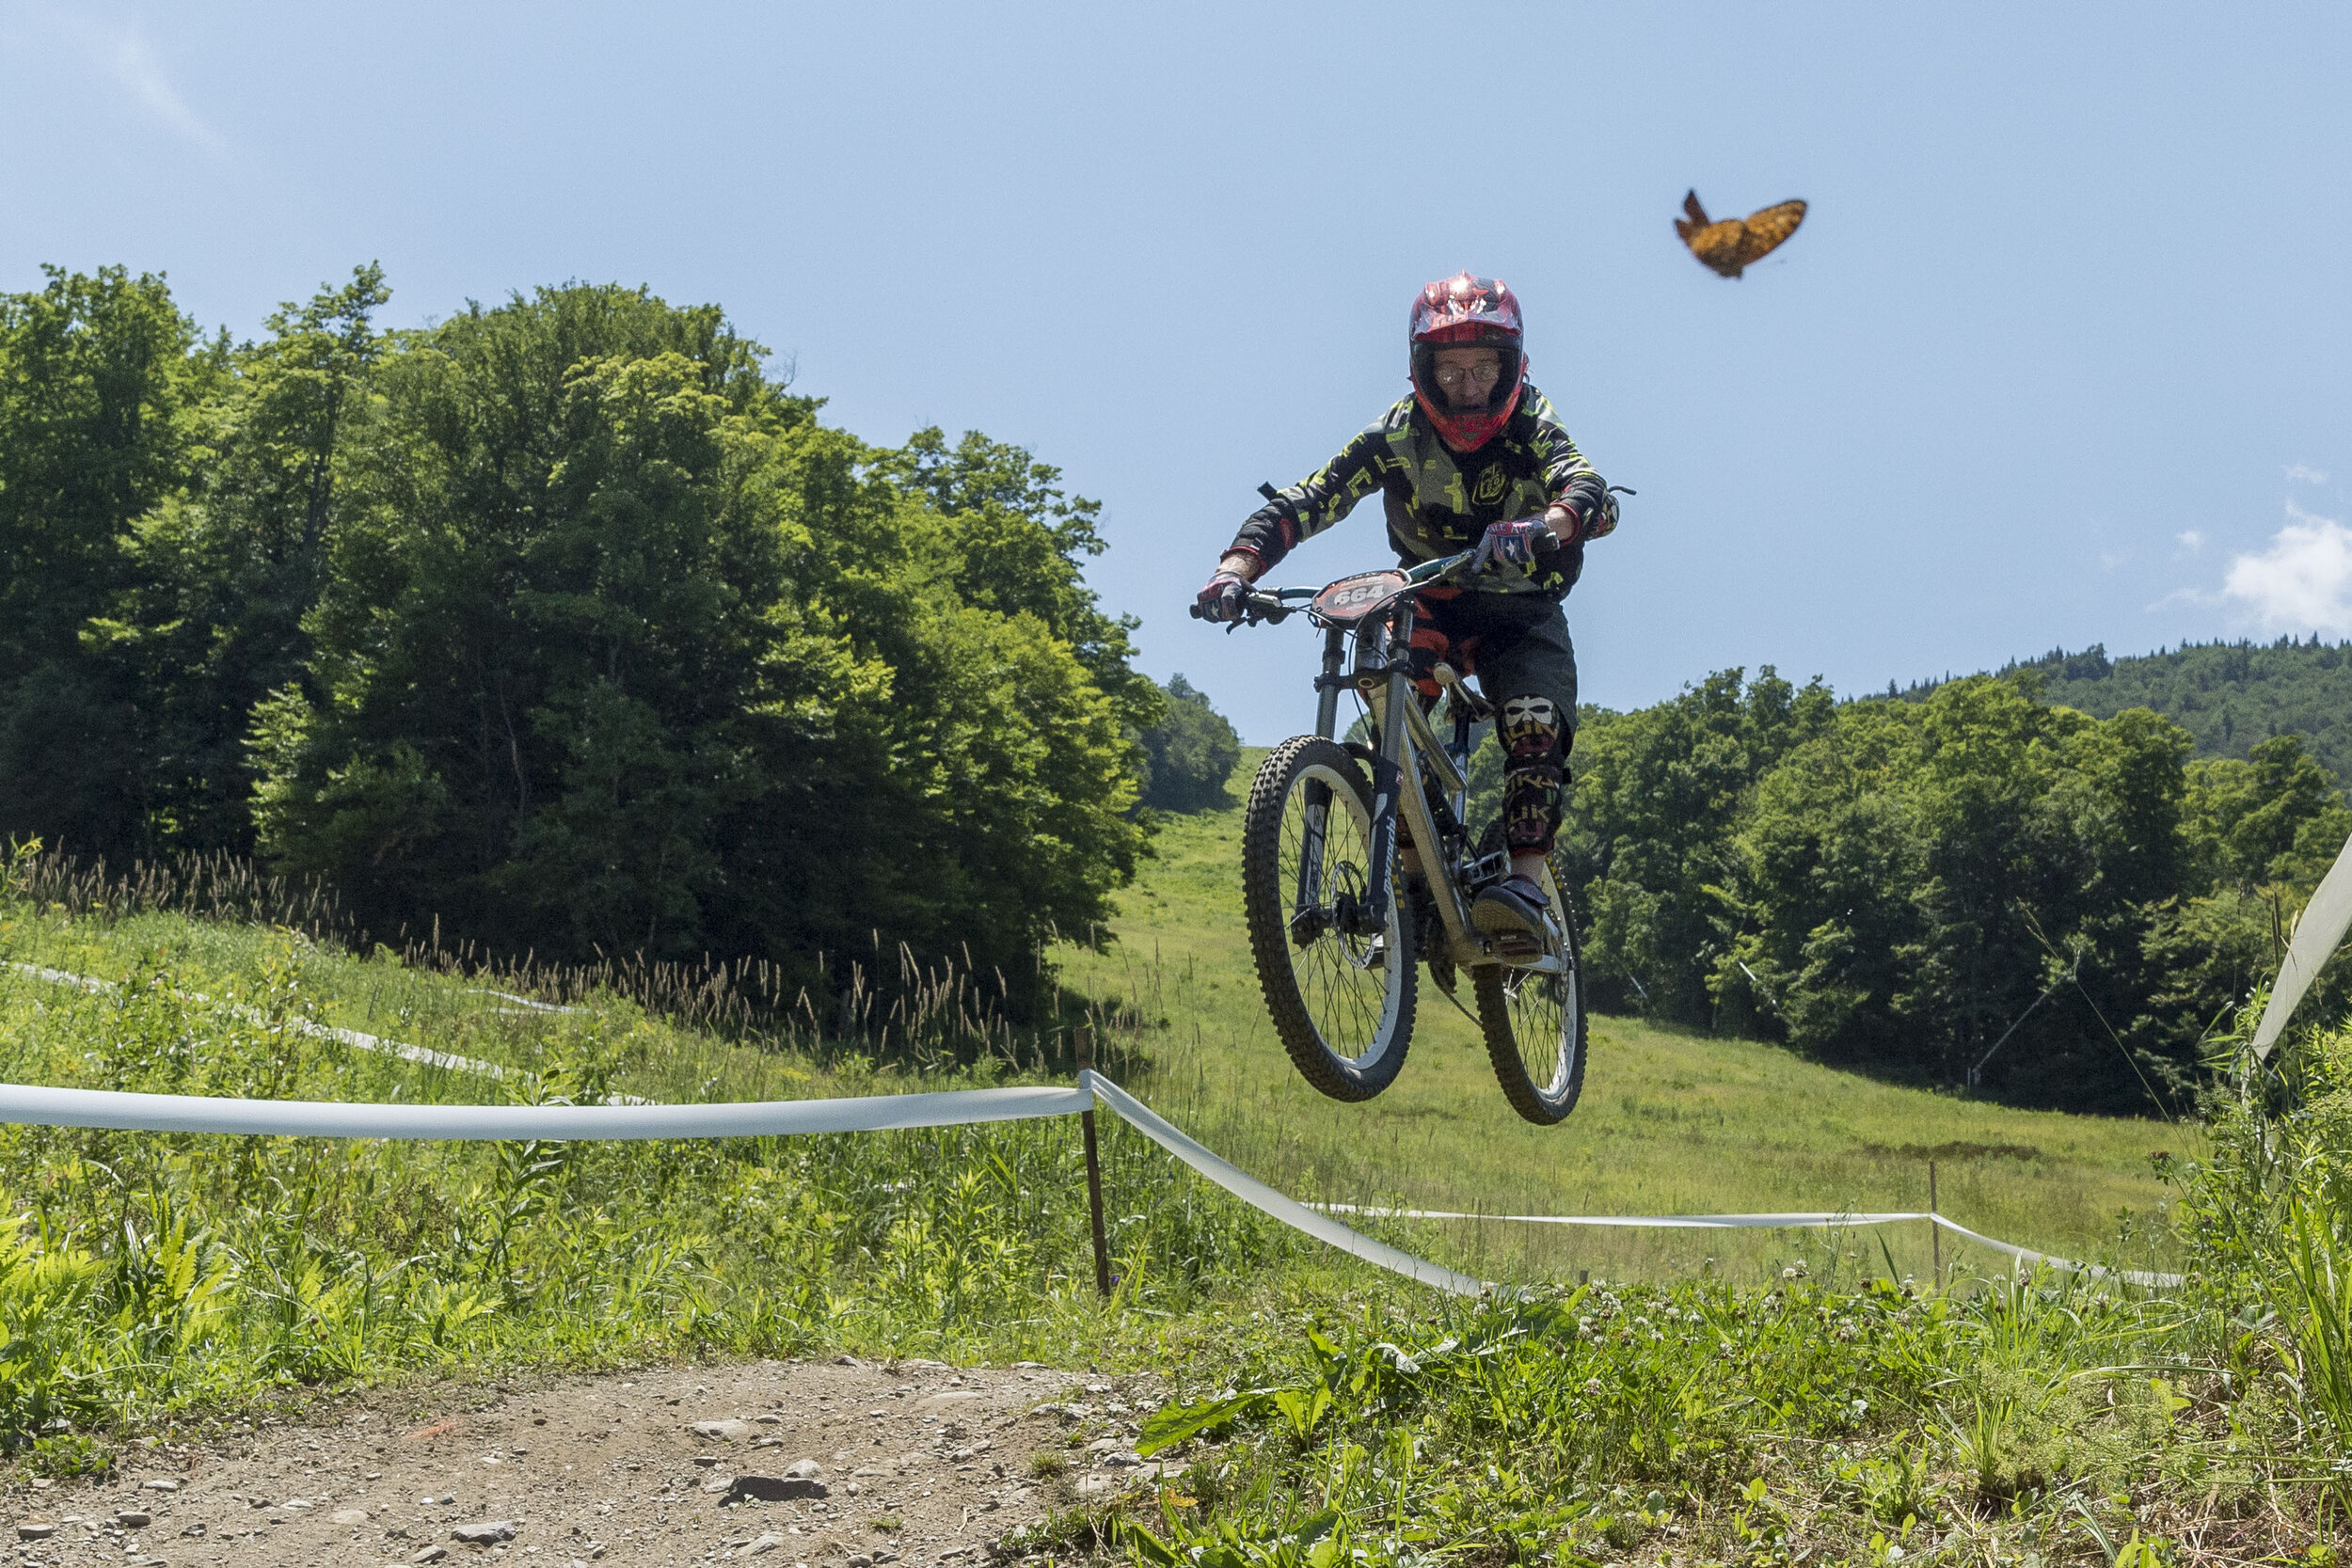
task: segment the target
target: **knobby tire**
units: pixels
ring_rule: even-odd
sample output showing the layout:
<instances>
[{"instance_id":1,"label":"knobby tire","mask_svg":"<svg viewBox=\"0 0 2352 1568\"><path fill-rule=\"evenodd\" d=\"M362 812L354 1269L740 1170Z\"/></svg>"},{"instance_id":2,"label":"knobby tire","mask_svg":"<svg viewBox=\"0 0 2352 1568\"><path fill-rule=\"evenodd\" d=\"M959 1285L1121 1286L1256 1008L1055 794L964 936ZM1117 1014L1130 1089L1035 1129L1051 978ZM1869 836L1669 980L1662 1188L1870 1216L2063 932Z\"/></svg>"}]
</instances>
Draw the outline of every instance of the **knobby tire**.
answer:
<instances>
[{"instance_id":1,"label":"knobby tire","mask_svg":"<svg viewBox=\"0 0 2352 1568\"><path fill-rule=\"evenodd\" d=\"M1565 897L1561 863L1555 854L1549 868L1553 914L1565 933L1565 975L1548 975L1501 965L1483 965L1472 971L1476 1002L1489 1057L1506 1100L1524 1119L1539 1125L1557 1125L1572 1112L1581 1093L1586 1062L1587 1019L1580 944L1573 909ZM1500 847L1500 833L1489 831L1487 848Z\"/></svg>"},{"instance_id":2,"label":"knobby tire","mask_svg":"<svg viewBox=\"0 0 2352 1568\"><path fill-rule=\"evenodd\" d=\"M1359 765L1341 745L1320 736L1286 739L1269 753L1256 774L1244 815L1243 889L1249 942L1268 1010L1288 1055L1311 1086L1343 1102L1367 1101L1390 1085L1404 1063L1413 1024L1417 969L1412 921L1403 908L1402 889L1392 890L1378 968L1362 966L1373 940L1327 929L1304 946L1293 941L1292 925L1303 855L1303 832L1310 783L1332 787L1319 901L1326 906L1352 875L1358 893L1369 869L1371 790Z\"/></svg>"}]
</instances>

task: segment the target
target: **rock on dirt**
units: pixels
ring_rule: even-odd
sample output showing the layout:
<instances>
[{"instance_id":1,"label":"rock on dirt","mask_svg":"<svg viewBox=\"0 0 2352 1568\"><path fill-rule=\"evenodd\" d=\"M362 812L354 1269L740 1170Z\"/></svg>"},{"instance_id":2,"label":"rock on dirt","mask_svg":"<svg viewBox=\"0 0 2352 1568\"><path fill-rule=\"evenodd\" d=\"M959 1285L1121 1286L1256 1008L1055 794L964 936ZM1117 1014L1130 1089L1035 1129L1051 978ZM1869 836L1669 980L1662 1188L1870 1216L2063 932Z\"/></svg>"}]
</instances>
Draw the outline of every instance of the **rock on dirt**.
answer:
<instances>
[{"instance_id":1,"label":"rock on dirt","mask_svg":"<svg viewBox=\"0 0 2352 1568\"><path fill-rule=\"evenodd\" d=\"M935 1363L768 1361L675 1370L392 1386L326 1409L309 1425L263 1423L261 1433L192 1450L171 1478L67 1481L17 1492L23 1556L51 1568L103 1563L197 1568L276 1565L363 1568L512 1559L561 1568L671 1568L757 1559L762 1568L976 1568L1006 1536L1079 1500L1101 1498L1141 1481L1136 1470L1109 1468L1134 1441L1126 1427L1064 1413L1084 1381L1041 1368L961 1370ZM1029 1459L1040 1450L1064 1456L1071 1437L1120 1440L1085 1457L1102 1467L1060 1481L1033 1481Z\"/></svg>"},{"instance_id":2,"label":"rock on dirt","mask_svg":"<svg viewBox=\"0 0 2352 1568\"><path fill-rule=\"evenodd\" d=\"M776 1477L757 1475L739 1475L723 1491L730 1500L755 1499L771 1502L821 1499L829 1496L828 1488L821 1481L801 1477Z\"/></svg>"}]
</instances>

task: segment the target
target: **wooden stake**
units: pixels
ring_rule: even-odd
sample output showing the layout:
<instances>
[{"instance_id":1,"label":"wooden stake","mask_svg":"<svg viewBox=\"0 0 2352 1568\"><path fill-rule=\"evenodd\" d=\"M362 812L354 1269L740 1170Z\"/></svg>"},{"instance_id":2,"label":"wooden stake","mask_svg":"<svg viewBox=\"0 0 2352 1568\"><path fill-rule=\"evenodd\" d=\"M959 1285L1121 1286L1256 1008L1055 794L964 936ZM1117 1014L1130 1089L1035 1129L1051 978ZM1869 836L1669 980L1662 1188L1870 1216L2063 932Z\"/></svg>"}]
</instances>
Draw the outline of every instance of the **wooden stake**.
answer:
<instances>
[{"instance_id":1,"label":"wooden stake","mask_svg":"<svg viewBox=\"0 0 2352 1568\"><path fill-rule=\"evenodd\" d=\"M1099 1294L1106 1299L1112 1293L1100 1170L1095 1113L1090 1107L1080 1114L1089 1208L1095 1275ZM1091 1031L1082 1025L1073 1033L1077 1065L1082 1071L1093 1069Z\"/></svg>"},{"instance_id":2,"label":"wooden stake","mask_svg":"<svg viewBox=\"0 0 2352 1568\"><path fill-rule=\"evenodd\" d=\"M1933 1275L1937 1289L1942 1289L1940 1243L1942 1227L1931 1220L1931 1228ZM1938 1201L1936 1162L1929 1161L1930 1210L1931 1215L1940 1212Z\"/></svg>"}]
</instances>

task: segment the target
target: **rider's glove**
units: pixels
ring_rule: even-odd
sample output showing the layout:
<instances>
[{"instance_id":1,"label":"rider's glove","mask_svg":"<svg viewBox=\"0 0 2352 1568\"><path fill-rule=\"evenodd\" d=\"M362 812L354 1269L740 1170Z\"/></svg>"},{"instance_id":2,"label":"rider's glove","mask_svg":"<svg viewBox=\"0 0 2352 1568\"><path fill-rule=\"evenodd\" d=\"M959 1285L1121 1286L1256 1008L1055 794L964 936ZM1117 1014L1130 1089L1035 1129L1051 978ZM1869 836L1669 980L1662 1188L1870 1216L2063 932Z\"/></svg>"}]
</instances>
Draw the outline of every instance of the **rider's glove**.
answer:
<instances>
[{"instance_id":1,"label":"rider's glove","mask_svg":"<svg viewBox=\"0 0 2352 1568\"><path fill-rule=\"evenodd\" d=\"M1232 572L1220 570L1196 595L1197 611L1201 618L1214 622L1238 622L1243 616L1248 586L1247 579Z\"/></svg>"},{"instance_id":2,"label":"rider's glove","mask_svg":"<svg viewBox=\"0 0 2352 1568\"><path fill-rule=\"evenodd\" d=\"M1521 518L1494 523L1487 528L1478 546L1471 563L1472 571L1484 571L1503 563L1524 567L1534 562L1537 544L1550 542L1552 536L1540 518Z\"/></svg>"}]
</instances>

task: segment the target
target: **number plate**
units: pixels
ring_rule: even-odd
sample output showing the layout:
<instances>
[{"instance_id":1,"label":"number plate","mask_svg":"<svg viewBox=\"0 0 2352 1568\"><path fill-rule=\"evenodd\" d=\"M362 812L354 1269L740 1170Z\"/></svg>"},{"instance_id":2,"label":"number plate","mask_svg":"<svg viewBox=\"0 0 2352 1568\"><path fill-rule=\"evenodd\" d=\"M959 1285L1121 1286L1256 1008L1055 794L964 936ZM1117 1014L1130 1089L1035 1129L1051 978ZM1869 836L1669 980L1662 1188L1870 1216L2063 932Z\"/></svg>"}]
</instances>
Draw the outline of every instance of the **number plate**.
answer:
<instances>
[{"instance_id":1,"label":"number plate","mask_svg":"<svg viewBox=\"0 0 2352 1568\"><path fill-rule=\"evenodd\" d=\"M1323 589L1311 604L1311 612L1323 621L1341 624L1354 623L1385 606L1401 594L1411 589L1409 579L1400 571L1388 570L1359 574L1340 579Z\"/></svg>"}]
</instances>

